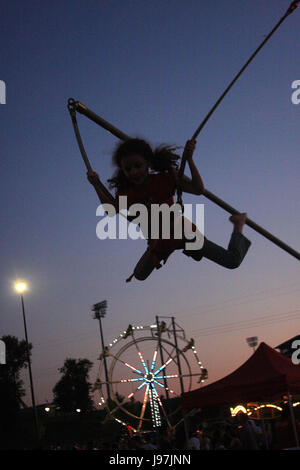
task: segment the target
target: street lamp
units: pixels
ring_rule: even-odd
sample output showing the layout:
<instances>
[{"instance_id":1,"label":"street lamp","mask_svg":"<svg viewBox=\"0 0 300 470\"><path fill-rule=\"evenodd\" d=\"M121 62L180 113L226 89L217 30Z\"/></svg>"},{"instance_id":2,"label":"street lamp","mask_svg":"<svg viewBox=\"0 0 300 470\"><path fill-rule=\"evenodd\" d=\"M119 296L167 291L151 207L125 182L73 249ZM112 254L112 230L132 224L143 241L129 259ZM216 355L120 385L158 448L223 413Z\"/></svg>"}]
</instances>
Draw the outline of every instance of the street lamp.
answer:
<instances>
[{"instance_id":1,"label":"street lamp","mask_svg":"<svg viewBox=\"0 0 300 470\"><path fill-rule=\"evenodd\" d=\"M21 300L23 317L25 334L26 346L26 350L28 366L29 371L30 385L32 404L33 411L34 415L35 428L37 440L39 441L38 419L37 415L37 411L35 403L34 391L32 375L31 364L28 339L26 322L24 302L24 298L23 294L27 289L27 285L24 281L19 281L15 283L15 287L16 291L20 294Z\"/></svg>"}]
</instances>

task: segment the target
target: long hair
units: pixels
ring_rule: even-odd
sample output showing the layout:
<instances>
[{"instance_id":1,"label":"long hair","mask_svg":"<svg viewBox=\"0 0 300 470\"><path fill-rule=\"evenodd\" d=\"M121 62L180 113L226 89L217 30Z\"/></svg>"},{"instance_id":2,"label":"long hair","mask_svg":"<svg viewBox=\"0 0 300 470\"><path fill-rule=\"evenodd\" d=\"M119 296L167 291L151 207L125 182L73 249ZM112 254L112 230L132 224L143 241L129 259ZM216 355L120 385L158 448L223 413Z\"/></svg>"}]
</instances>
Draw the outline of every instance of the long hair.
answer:
<instances>
[{"instance_id":1,"label":"long hair","mask_svg":"<svg viewBox=\"0 0 300 470\"><path fill-rule=\"evenodd\" d=\"M180 147L176 147L168 145L161 145L152 150L151 146L143 139L133 138L125 141L118 145L112 155L112 162L117 168L112 178L107 180L111 189L112 188L124 190L128 188L129 183L121 168L121 162L123 158L133 154L137 154L143 156L147 162L151 173L170 172L178 168L178 161L180 156L174 152Z\"/></svg>"}]
</instances>

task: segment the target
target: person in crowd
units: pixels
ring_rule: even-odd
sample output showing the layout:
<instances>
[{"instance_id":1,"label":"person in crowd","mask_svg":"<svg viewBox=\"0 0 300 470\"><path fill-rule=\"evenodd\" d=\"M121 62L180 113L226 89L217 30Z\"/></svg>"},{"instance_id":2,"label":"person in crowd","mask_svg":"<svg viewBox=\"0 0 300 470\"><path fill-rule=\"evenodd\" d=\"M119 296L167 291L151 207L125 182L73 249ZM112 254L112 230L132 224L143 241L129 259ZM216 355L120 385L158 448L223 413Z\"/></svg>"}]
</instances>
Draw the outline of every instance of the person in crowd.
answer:
<instances>
[{"instance_id":1,"label":"person in crowd","mask_svg":"<svg viewBox=\"0 0 300 470\"><path fill-rule=\"evenodd\" d=\"M297 446L297 443L295 433L296 432L298 439L298 444L300 441L300 426L299 422L295 420L295 432L294 430L292 418L290 408L288 404L283 404L282 411L280 419L276 422L275 426L275 430L277 445L279 449L285 449L295 447Z\"/></svg>"}]
</instances>

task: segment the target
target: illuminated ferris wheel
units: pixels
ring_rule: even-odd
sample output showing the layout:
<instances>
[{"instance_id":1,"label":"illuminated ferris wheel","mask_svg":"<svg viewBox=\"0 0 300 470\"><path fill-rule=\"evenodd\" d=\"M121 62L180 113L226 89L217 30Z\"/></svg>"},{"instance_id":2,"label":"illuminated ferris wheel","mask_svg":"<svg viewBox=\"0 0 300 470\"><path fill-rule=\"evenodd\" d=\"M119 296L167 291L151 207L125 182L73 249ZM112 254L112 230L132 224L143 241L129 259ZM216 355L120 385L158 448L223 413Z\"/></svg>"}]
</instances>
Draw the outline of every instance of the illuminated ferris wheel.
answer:
<instances>
[{"instance_id":1,"label":"illuminated ferris wheel","mask_svg":"<svg viewBox=\"0 0 300 470\"><path fill-rule=\"evenodd\" d=\"M171 429L175 428L183 419L180 397L181 393L192 390L200 385L207 377L207 371L203 366L198 356L193 339L187 340L183 329L177 325L173 316L168 326L165 321L161 321L156 316L156 323L148 326L130 326L108 345L103 350L99 358L100 364L98 375L93 390L99 392L100 396L98 400L100 407L106 408L108 417L113 419L137 433L149 432L162 426L166 426Z\"/></svg>"}]
</instances>

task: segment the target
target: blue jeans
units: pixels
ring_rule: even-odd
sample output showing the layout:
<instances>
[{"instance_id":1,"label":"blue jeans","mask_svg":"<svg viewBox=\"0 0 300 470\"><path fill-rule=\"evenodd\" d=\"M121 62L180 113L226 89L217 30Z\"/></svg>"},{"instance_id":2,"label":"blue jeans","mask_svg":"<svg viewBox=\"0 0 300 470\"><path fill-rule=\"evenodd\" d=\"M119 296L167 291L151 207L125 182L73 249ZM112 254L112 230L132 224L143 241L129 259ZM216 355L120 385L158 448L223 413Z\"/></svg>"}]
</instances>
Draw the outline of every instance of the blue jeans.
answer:
<instances>
[{"instance_id":1,"label":"blue jeans","mask_svg":"<svg viewBox=\"0 0 300 470\"><path fill-rule=\"evenodd\" d=\"M233 232L228 246L227 250L220 246L212 242L205 237L204 242L202 249L198 250L184 250L183 253L188 256L192 257L194 260L199 261L204 257L220 265L229 269L234 269L239 267L245 256L251 244L251 242L242 234L238 232Z\"/></svg>"}]
</instances>

